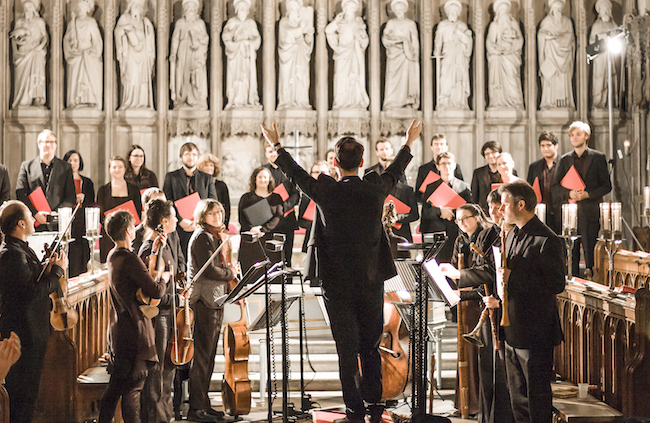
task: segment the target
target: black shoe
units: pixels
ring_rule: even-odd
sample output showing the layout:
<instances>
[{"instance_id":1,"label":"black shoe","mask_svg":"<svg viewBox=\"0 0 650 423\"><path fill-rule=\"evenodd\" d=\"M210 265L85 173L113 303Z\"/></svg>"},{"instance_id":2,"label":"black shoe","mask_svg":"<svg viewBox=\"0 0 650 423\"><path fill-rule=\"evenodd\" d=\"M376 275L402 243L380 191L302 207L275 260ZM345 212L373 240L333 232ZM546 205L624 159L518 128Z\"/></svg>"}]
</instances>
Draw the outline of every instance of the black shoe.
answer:
<instances>
[{"instance_id":1,"label":"black shoe","mask_svg":"<svg viewBox=\"0 0 650 423\"><path fill-rule=\"evenodd\" d=\"M205 423L213 423L218 421L217 417L211 414L206 410L196 410L190 409L187 416L187 420L196 422Z\"/></svg>"},{"instance_id":2,"label":"black shoe","mask_svg":"<svg viewBox=\"0 0 650 423\"><path fill-rule=\"evenodd\" d=\"M219 411L212 408L211 408L203 410L209 415L217 417L218 420L224 420L225 416L224 412Z\"/></svg>"},{"instance_id":3,"label":"black shoe","mask_svg":"<svg viewBox=\"0 0 650 423\"><path fill-rule=\"evenodd\" d=\"M363 423L365 422L364 418L358 419L353 419L346 417L345 418L337 419L333 420L333 423Z\"/></svg>"}]
</instances>

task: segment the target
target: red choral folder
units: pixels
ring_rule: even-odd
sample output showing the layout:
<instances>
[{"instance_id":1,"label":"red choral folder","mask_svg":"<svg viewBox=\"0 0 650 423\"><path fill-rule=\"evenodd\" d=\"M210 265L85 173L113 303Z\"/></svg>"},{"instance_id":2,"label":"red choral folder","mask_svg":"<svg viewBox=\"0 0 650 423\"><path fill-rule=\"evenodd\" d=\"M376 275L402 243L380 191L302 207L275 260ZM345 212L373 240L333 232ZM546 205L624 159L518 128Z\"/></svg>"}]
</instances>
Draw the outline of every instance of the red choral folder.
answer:
<instances>
[{"instance_id":1,"label":"red choral folder","mask_svg":"<svg viewBox=\"0 0 650 423\"><path fill-rule=\"evenodd\" d=\"M450 186L444 183L437 188L427 200L433 205L437 207L448 207L456 209L467 202L455 192Z\"/></svg>"},{"instance_id":2,"label":"red choral folder","mask_svg":"<svg viewBox=\"0 0 650 423\"><path fill-rule=\"evenodd\" d=\"M305 210L304 214L303 212L303 217L304 219L309 221L313 221L315 214L316 205L314 201L310 199L310 202Z\"/></svg>"},{"instance_id":3,"label":"red choral folder","mask_svg":"<svg viewBox=\"0 0 650 423\"><path fill-rule=\"evenodd\" d=\"M491 188L490 186L491 191L496 189L503 185L503 183L491 183Z\"/></svg>"},{"instance_id":4,"label":"red choral folder","mask_svg":"<svg viewBox=\"0 0 650 423\"><path fill-rule=\"evenodd\" d=\"M80 179L74 179L75 189L75 193L77 194L81 194L82 192L82 180Z\"/></svg>"},{"instance_id":5,"label":"red choral folder","mask_svg":"<svg viewBox=\"0 0 650 423\"><path fill-rule=\"evenodd\" d=\"M423 193L425 192L428 185L440 179L439 175L432 171L430 171L419 188L419 191Z\"/></svg>"},{"instance_id":6,"label":"red choral folder","mask_svg":"<svg viewBox=\"0 0 650 423\"><path fill-rule=\"evenodd\" d=\"M540 178L536 177L532 185L532 187L534 190L537 198L537 202L540 203L542 202L542 198L540 184L539 179Z\"/></svg>"},{"instance_id":7,"label":"red choral folder","mask_svg":"<svg viewBox=\"0 0 650 423\"><path fill-rule=\"evenodd\" d=\"M196 191L192 194L175 201L174 203L177 209L179 214L182 219L193 220L194 218L194 212L200 200L199 194Z\"/></svg>"},{"instance_id":8,"label":"red choral folder","mask_svg":"<svg viewBox=\"0 0 650 423\"><path fill-rule=\"evenodd\" d=\"M572 190L583 190L587 187L584 182L575 168L573 164L567 172L560 182L561 186L567 189Z\"/></svg>"},{"instance_id":9,"label":"red choral folder","mask_svg":"<svg viewBox=\"0 0 650 423\"><path fill-rule=\"evenodd\" d=\"M28 197L34 207L38 212L42 212L46 214L51 214L52 211L41 187L39 185L32 193L28 195Z\"/></svg>"},{"instance_id":10,"label":"red choral folder","mask_svg":"<svg viewBox=\"0 0 650 423\"><path fill-rule=\"evenodd\" d=\"M392 200L395 206L395 210L398 215L403 214L408 214L412 208L395 197L389 194L384 202L385 205L387 203Z\"/></svg>"},{"instance_id":11,"label":"red choral folder","mask_svg":"<svg viewBox=\"0 0 650 423\"><path fill-rule=\"evenodd\" d=\"M287 200L289 197L289 195L284 185L285 184L280 184L274 189L273 193L275 193L281 196L283 202Z\"/></svg>"},{"instance_id":12,"label":"red choral folder","mask_svg":"<svg viewBox=\"0 0 650 423\"><path fill-rule=\"evenodd\" d=\"M148 188L144 188L139 191L141 197Z\"/></svg>"},{"instance_id":13,"label":"red choral folder","mask_svg":"<svg viewBox=\"0 0 650 423\"><path fill-rule=\"evenodd\" d=\"M136 226L140 224L140 220L133 201L131 200L130 200L112 209L105 212L104 211L104 216L107 216L112 213L121 210L125 210L131 213L135 220L135 224Z\"/></svg>"}]
</instances>

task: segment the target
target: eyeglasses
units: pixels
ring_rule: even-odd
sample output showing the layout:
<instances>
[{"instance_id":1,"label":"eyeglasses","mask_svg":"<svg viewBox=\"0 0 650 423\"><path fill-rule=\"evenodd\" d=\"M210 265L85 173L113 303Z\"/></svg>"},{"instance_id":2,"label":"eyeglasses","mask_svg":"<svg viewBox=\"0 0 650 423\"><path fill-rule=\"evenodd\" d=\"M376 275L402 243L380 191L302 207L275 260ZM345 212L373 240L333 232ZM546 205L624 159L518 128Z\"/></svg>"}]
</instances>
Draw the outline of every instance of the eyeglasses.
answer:
<instances>
[{"instance_id":1,"label":"eyeglasses","mask_svg":"<svg viewBox=\"0 0 650 423\"><path fill-rule=\"evenodd\" d=\"M464 223L467 219L472 218L476 218L476 216L466 216L458 219L456 219L456 223L459 224L460 224Z\"/></svg>"},{"instance_id":2,"label":"eyeglasses","mask_svg":"<svg viewBox=\"0 0 650 423\"><path fill-rule=\"evenodd\" d=\"M212 216L214 217L219 216L223 213L220 211L215 211L206 213L205 212L205 216Z\"/></svg>"}]
</instances>

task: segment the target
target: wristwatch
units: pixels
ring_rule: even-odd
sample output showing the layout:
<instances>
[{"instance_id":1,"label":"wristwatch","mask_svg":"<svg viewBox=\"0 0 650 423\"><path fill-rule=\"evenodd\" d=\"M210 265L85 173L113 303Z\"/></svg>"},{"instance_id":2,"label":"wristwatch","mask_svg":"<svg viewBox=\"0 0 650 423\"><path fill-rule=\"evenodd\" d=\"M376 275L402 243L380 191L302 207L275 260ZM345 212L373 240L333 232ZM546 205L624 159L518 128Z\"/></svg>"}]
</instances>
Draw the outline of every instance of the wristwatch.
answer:
<instances>
[{"instance_id":1,"label":"wristwatch","mask_svg":"<svg viewBox=\"0 0 650 423\"><path fill-rule=\"evenodd\" d=\"M276 151L280 148L281 148L281 144L282 143L278 142L273 145L273 146Z\"/></svg>"}]
</instances>

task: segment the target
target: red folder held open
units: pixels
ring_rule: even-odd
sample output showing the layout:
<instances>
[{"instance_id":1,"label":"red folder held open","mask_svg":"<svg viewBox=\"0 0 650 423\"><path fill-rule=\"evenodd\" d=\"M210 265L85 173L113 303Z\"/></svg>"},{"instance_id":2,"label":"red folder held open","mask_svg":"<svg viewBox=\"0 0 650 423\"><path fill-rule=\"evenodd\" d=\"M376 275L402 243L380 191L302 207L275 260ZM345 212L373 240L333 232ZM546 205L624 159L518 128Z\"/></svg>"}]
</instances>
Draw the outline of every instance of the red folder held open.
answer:
<instances>
[{"instance_id":1,"label":"red folder held open","mask_svg":"<svg viewBox=\"0 0 650 423\"><path fill-rule=\"evenodd\" d=\"M587 187L579 174L573 164L567 172L560 182L561 186L567 189L572 190L583 190Z\"/></svg>"},{"instance_id":2,"label":"red folder held open","mask_svg":"<svg viewBox=\"0 0 650 423\"><path fill-rule=\"evenodd\" d=\"M310 202L305 210L303 214L303 219L310 221L313 221L315 215L316 205L314 201L310 199Z\"/></svg>"},{"instance_id":3,"label":"red folder held open","mask_svg":"<svg viewBox=\"0 0 650 423\"><path fill-rule=\"evenodd\" d=\"M455 192L450 186L443 182L432 194L427 200L434 206L439 207L448 207L456 209L467 202Z\"/></svg>"},{"instance_id":4,"label":"red folder held open","mask_svg":"<svg viewBox=\"0 0 650 423\"><path fill-rule=\"evenodd\" d=\"M33 192L28 195L29 200L37 211L38 212L42 212L45 214L51 214L52 211L41 187L39 185ZM37 220L33 226L38 227L40 224Z\"/></svg>"},{"instance_id":5,"label":"red folder held open","mask_svg":"<svg viewBox=\"0 0 650 423\"><path fill-rule=\"evenodd\" d=\"M411 211L411 207L407 205L395 197L389 194L384 202L385 205L387 203L392 200L395 206L395 210L398 215L403 214L407 214Z\"/></svg>"},{"instance_id":6,"label":"red folder held open","mask_svg":"<svg viewBox=\"0 0 650 423\"><path fill-rule=\"evenodd\" d=\"M425 192L428 185L440 179L439 175L432 171L430 171L419 188L418 190L423 193Z\"/></svg>"},{"instance_id":7,"label":"red folder held open","mask_svg":"<svg viewBox=\"0 0 650 423\"><path fill-rule=\"evenodd\" d=\"M174 203L182 219L193 220L194 216L194 212L200 200L200 196L196 191L194 193L175 201Z\"/></svg>"},{"instance_id":8,"label":"red folder held open","mask_svg":"<svg viewBox=\"0 0 650 423\"><path fill-rule=\"evenodd\" d=\"M140 224L140 219L139 217L133 201L131 200L130 200L126 202L119 205L112 209L105 212L104 211L104 216L107 216L112 213L121 210L125 210L131 213L135 220L135 224L136 226Z\"/></svg>"},{"instance_id":9,"label":"red folder held open","mask_svg":"<svg viewBox=\"0 0 650 423\"><path fill-rule=\"evenodd\" d=\"M273 193L275 193L281 196L283 202L287 200L289 197L289 195L284 185L285 184L280 183L274 190Z\"/></svg>"},{"instance_id":10,"label":"red folder held open","mask_svg":"<svg viewBox=\"0 0 650 423\"><path fill-rule=\"evenodd\" d=\"M537 198L537 202L540 203L542 202L542 197L539 179L540 178L536 177L532 185L532 187L534 190Z\"/></svg>"}]
</instances>

